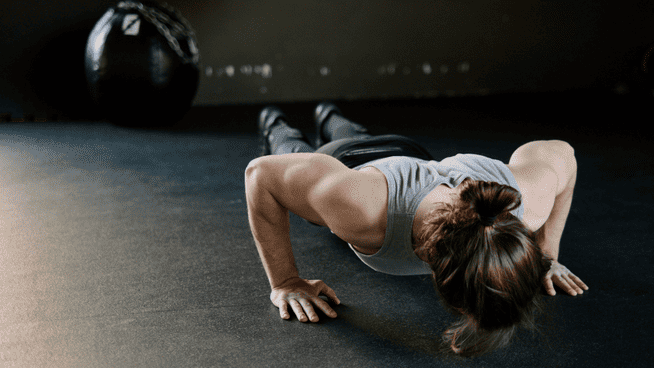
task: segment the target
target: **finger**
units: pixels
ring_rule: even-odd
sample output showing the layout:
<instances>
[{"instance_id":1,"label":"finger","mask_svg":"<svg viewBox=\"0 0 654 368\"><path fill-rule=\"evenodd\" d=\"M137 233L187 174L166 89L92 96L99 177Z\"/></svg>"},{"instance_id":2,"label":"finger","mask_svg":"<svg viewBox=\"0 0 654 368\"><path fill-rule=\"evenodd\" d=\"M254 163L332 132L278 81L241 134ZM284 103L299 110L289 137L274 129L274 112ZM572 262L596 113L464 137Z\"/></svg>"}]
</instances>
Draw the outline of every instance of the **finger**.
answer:
<instances>
[{"instance_id":1,"label":"finger","mask_svg":"<svg viewBox=\"0 0 654 368\"><path fill-rule=\"evenodd\" d=\"M587 285L580 279L575 275L574 274L570 274L570 278L579 286L584 289L587 290L589 289Z\"/></svg>"},{"instance_id":2,"label":"finger","mask_svg":"<svg viewBox=\"0 0 654 368\"><path fill-rule=\"evenodd\" d=\"M583 290L576 284L570 276L572 274L569 274L564 276L565 279L571 289L574 290L575 294L583 294Z\"/></svg>"},{"instance_id":3,"label":"finger","mask_svg":"<svg viewBox=\"0 0 654 368\"><path fill-rule=\"evenodd\" d=\"M302 322L306 322L307 318L303 311L302 307L298 301L292 298L289 302L298 319Z\"/></svg>"},{"instance_id":4,"label":"finger","mask_svg":"<svg viewBox=\"0 0 654 368\"><path fill-rule=\"evenodd\" d=\"M309 318L310 322L318 322L319 318L315 310L314 309L313 305L310 300L305 299L301 299L300 302Z\"/></svg>"},{"instance_id":5,"label":"finger","mask_svg":"<svg viewBox=\"0 0 654 368\"><path fill-rule=\"evenodd\" d=\"M332 318L338 317L335 311L330 307L328 303L327 303L319 297L314 297L312 300L314 304L328 316Z\"/></svg>"},{"instance_id":6,"label":"finger","mask_svg":"<svg viewBox=\"0 0 654 368\"><path fill-rule=\"evenodd\" d=\"M561 276L557 276L555 280L556 280L556 284L561 288L570 294L570 295L575 296L578 294L576 292L568 282L565 277Z\"/></svg>"},{"instance_id":7,"label":"finger","mask_svg":"<svg viewBox=\"0 0 654 368\"><path fill-rule=\"evenodd\" d=\"M577 292L577 294L583 294L585 290L580 287L582 286L578 284L576 280L579 280L579 278L578 278L572 274L571 274L567 276L570 281L569 281L572 286Z\"/></svg>"},{"instance_id":8,"label":"finger","mask_svg":"<svg viewBox=\"0 0 654 368\"><path fill-rule=\"evenodd\" d=\"M282 300L279 302L280 306L279 304L280 317L283 319L289 319L290 317L289 313L288 312L288 303L284 300Z\"/></svg>"},{"instance_id":9,"label":"finger","mask_svg":"<svg viewBox=\"0 0 654 368\"><path fill-rule=\"evenodd\" d=\"M329 286L325 285L324 286L321 291L321 293L322 293L337 304L337 305L340 304L340 301L333 290Z\"/></svg>"},{"instance_id":10,"label":"finger","mask_svg":"<svg viewBox=\"0 0 654 368\"><path fill-rule=\"evenodd\" d=\"M546 277L545 280L545 285L547 293L553 296L556 294L553 284L553 283L550 277Z\"/></svg>"}]
</instances>

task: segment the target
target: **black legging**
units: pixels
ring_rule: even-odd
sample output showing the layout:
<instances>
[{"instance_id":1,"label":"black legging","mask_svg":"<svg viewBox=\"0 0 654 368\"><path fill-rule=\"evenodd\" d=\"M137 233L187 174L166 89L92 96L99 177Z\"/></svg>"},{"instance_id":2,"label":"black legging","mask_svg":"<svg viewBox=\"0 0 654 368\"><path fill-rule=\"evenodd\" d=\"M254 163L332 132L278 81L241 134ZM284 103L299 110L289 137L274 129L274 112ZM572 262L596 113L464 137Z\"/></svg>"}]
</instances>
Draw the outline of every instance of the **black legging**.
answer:
<instances>
[{"instance_id":1,"label":"black legging","mask_svg":"<svg viewBox=\"0 0 654 368\"><path fill-rule=\"evenodd\" d=\"M367 129L360 125L350 121L339 115L333 113L323 126L323 134L328 143L321 146L317 150L307 143L308 141L300 131L287 125L281 125L271 131L269 138L271 154L276 155L291 153L310 153L314 152L326 154L336 158L348 167L353 168L374 160L394 156L406 156L429 160L434 160L430 153L413 140L407 137L399 135L389 135L373 136L367 133Z\"/></svg>"}]
</instances>

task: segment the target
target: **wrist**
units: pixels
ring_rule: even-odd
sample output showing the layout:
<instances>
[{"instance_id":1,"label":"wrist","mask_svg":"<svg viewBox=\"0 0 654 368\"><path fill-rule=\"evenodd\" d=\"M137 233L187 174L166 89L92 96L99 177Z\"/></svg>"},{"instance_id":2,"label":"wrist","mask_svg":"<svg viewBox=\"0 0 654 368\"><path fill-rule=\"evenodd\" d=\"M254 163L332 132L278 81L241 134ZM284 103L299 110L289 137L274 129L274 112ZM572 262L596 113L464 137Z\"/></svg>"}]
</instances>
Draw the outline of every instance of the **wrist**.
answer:
<instances>
[{"instance_id":1,"label":"wrist","mask_svg":"<svg viewBox=\"0 0 654 368\"><path fill-rule=\"evenodd\" d=\"M293 276L288 278L281 282L273 284L271 282L271 289L273 290L281 288L286 287L295 283L299 280L303 280L298 276Z\"/></svg>"},{"instance_id":2,"label":"wrist","mask_svg":"<svg viewBox=\"0 0 654 368\"><path fill-rule=\"evenodd\" d=\"M536 232L536 242L538 246L541 250L544 255L550 258L554 261L557 261L558 257L559 240L552 240L552 236L547 237L547 231L544 225L540 230Z\"/></svg>"}]
</instances>

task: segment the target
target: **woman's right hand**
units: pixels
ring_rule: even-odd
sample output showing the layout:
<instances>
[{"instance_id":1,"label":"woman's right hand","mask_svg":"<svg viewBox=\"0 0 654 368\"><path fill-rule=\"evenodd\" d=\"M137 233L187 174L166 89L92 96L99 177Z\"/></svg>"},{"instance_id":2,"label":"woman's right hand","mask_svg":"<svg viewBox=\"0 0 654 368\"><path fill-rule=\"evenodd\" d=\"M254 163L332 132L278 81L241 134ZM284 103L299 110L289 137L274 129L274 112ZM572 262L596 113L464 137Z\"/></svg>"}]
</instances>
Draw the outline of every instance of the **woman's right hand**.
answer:
<instances>
[{"instance_id":1,"label":"woman's right hand","mask_svg":"<svg viewBox=\"0 0 654 368\"><path fill-rule=\"evenodd\" d=\"M273 289L270 296L272 303L279 308L281 318L289 320L290 316L288 309L289 304L300 322L307 322L307 317L312 322L318 322L319 320L313 306L314 305L324 312L328 316L332 318L336 318L338 314L318 295L323 294L336 303L340 305L340 301L336 296L335 292L321 280L307 280L299 278L293 278L286 281L281 285Z\"/></svg>"}]
</instances>

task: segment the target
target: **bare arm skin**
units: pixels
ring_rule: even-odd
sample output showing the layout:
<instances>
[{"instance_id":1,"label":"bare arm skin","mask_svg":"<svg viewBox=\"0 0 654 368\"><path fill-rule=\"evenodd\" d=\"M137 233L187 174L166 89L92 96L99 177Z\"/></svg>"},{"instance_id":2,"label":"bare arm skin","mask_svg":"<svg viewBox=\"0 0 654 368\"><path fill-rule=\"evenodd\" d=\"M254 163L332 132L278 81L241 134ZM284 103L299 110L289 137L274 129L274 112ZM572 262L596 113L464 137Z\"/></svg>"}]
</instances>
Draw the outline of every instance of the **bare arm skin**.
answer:
<instances>
[{"instance_id":1,"label":"bare arm skin","mask_svg":"<svg viewBox=\"0 0 654 368\"><path fill-rule=\"evenodd\" d=\"M354 237L368 227L371 216L366 202L376 198L371 198L368 176L348 168L335 158L323 154L297 153L275 156L265 156L251 162L246 170L245 177L246 194L250 226L272 288L276 287L291 277L297 277L297 270L294 266L289 235L289 211L316 224L329 227L335 234L343 238Z\"/></svg>"},{"instance_id":2,"label":"bare arm skin","mask_svg":"<svg viewBox=\"0 0 654 368\"><path fill-rule=\"evenodd\" d=\"M335 317L336 313L318 295L323 293L336 302L340 303L333 290L319 280L304 280L299 278L299 274L295 264L290 237L289 211L317 224L328 226L337 234L348 224L356 223L355 219L362 220L365 225L366 211L355 198L356 190L345 196L345 188L365 177L348 168L336 159L322 154L298 153L276 156L265 156L252 161L248 166L245 173L245 183L249 222L257 248L272 289L271 299L275 305L279 307L282 318L289 318L286 307L291 306L300 321L306 321L305 311L313 323L318 320L311 303L323 310L329 317Z\"/></svg>"},{"instance_id":3,"label":"bare arm skin","mask_svg":"<svg viewBox=\"0 0 654 368\"><path fill-rule=\"evenodd\" d=\"M540 245L545 253L551 256L554 260L558 260L559 244L571 205L573 192L576 179L577 166L573 148L565 142L553 140L551 141L536 141L525 144L514 152L509 163L510 168L515 169L521 181L521 190L526 201L525 206L525 220L530 228L534 231L538 230Z\"/></svg>"},{"instance_id":4,"label":"bare arm skin","mask_svg":"<svg viewBox=\"0 0 654 368\"><path fill-rule=\"evenodd\" d=\"M516 150L512 156L509 165L516 173L522 183L521 190L528 201L525 205L526 211L525 221L532 230L536 231L537 241L543 252L551 257L555 261L545 281L546 287L550 295L555 295L552 280L560 287L572 295L584 293L582 289L589 290L586 285L566 268L558 262L560 242L571 206L577 173L577 164L574 154L574 150L568 143L556 140L550 141L538 141L527 143Z\"/></svg>"},{"instance_id":5,"label":"bare arm skin","mask_svg":"<svg viewBox=\"0 0 654 368\"><path fill-rule=\"evenodd\" d=\"M537 232L537 236L538 242L544 252L551 256L554 260L558 261L559 245L571 206L577 171L575 164L575 169L564 188L558 190L554 202L549 218Z\"/></svg>"}]
</instances>

